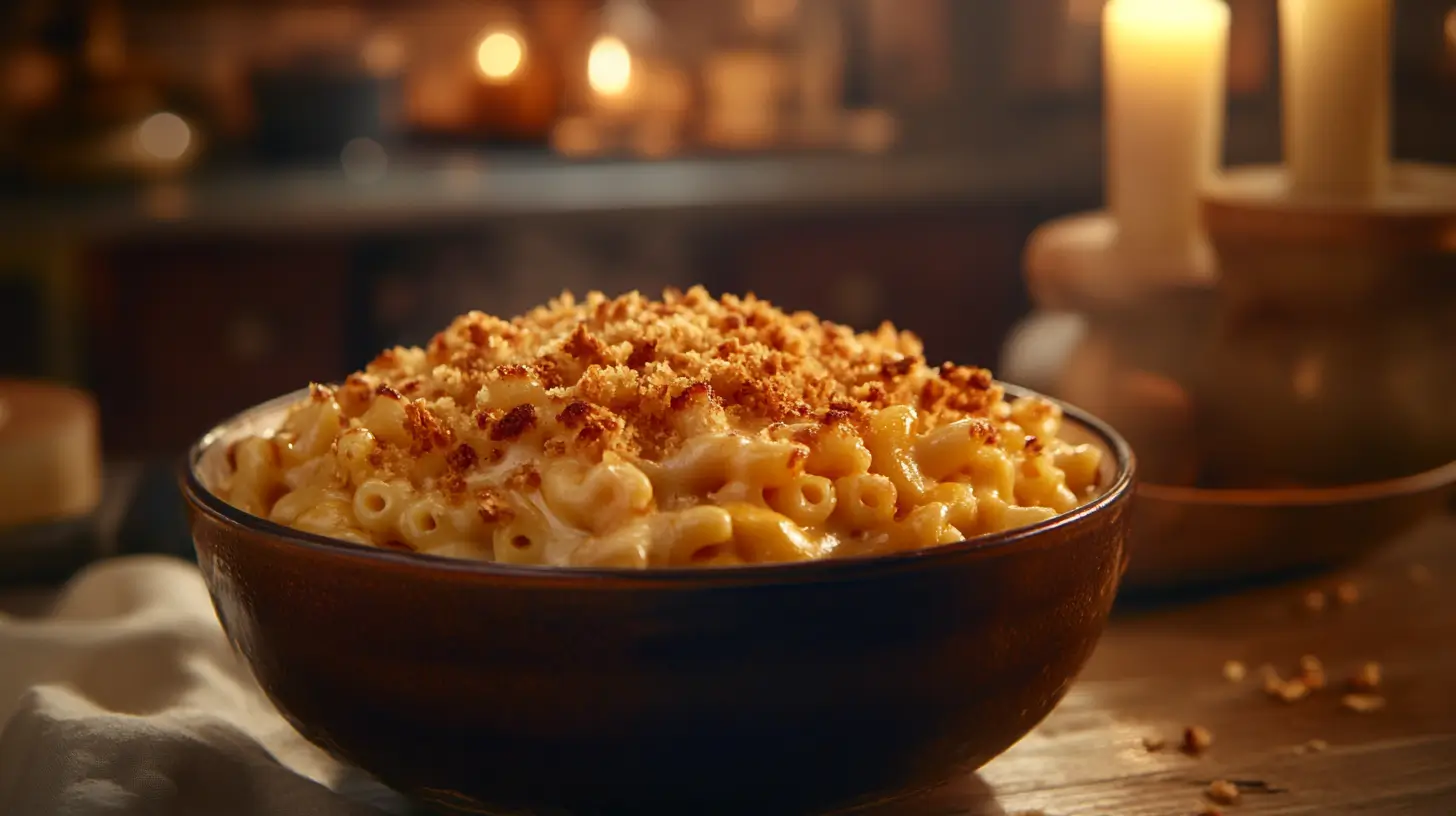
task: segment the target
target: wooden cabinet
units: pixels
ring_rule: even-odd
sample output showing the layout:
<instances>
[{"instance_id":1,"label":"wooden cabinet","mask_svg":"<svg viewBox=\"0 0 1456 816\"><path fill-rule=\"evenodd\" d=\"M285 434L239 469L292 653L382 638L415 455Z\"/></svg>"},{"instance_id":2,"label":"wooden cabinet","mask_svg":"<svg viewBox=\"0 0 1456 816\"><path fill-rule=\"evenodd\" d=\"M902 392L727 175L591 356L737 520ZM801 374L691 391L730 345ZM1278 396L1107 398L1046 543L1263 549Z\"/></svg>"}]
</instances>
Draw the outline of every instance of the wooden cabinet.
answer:
<instances>
[{"instance_id":1,"label":"wooden cabinet","mask_svg":"<svg viewBox=\"0 0 1456 816\"><path fill-rule=\"evenodd\" d=\"M213 423L256 402L297 388L308 381L338 379L344 372L345 296L349 257L346 243L310 242L260 243L230 239L211 242L136 244L109 247L97 253L90 267L89 299L92 379L103 408L103 439L110 453L125 455L180 451Z\"/></svg>"}]
</instances>

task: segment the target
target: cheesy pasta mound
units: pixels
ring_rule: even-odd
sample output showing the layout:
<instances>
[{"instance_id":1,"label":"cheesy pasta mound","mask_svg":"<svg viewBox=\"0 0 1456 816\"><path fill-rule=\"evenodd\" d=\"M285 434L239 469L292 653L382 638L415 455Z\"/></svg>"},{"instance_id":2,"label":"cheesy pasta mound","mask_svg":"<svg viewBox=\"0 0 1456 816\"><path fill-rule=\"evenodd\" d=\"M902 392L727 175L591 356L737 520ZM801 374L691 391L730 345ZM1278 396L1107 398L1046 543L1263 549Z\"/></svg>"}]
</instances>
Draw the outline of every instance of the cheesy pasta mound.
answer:
<instances>
[{"instance_id":1,"label":"cheesy pasta mound","mask_svg":"<svg viewBox=\"0 0 1456 816\"><path fill-rule=\"evenodd\" d=\"M337 387L314 385L276 432L233 442L220 495L239 509L293 528L367 545L511 564L638 568L775 563L906 551L1040 522L1089 500L1097 489L1100 450L1059 440L1061 411L1038 397L1010 401L984 368L926 364L919 339L888 324L862 335L804 312L787 314L752 296L713 298L701 287L651 300L635 292L612 300L596 292L577 302L569 293L512 321L472 312L456 319L426 347L389 349Z\"/></svg>"}]
</instances>

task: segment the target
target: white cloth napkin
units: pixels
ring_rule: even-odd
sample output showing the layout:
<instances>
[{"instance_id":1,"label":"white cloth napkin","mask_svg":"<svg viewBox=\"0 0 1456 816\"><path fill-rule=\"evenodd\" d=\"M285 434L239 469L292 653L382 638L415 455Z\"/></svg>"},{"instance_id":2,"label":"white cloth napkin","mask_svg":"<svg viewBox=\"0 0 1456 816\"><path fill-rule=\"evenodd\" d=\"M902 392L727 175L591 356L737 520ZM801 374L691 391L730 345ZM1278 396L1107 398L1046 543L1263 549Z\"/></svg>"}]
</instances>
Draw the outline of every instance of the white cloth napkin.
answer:
<instances>
[{"instance_id":1,"label":"white cloth napkin","mask_svg":"<svg viewBox=\"0 0 1456 816\"><path fill-rule=\"evenodd\" d=\"M80 573L65 587L48 616L37 618L0 617L0 813L6 816L176 815L256 816L262 814L318 814L322 816L375 816L410 813L409 805L359 772L341 766L300 736L271 705L225 639L197 568L178 559L138 556L99 563Z\"/></svg>"}]
</instances>

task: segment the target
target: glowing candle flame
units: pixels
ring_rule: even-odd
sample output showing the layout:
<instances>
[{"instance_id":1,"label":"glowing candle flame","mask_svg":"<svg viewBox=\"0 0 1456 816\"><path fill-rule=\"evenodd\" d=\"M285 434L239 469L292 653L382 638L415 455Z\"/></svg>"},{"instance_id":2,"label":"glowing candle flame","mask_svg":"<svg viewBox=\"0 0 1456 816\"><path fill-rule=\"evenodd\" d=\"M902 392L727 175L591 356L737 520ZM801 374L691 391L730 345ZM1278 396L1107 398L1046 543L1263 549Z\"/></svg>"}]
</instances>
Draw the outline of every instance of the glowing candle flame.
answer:
<instances>
[{"instance_id":1,"label":"glowing candle flame","mask_svg":"<svg viewBox=\"0 0 1456 816\"><path fill-rule=\"evenodd\" d=\"M520 37L511 32L498 30L487 33L480 40L476 50L476 67L481 76L492 82L507 82L519 71L525 55L525 46Z\"/></svg>"},{"instance_id":2,"label":"glowing candle flame","mask_svg":"<svg viewBox=\"0 0 1456 816\"><path fill-rule=\"evenodd\" d=\"M174 113L164 111L156 113L148 117L139 124L135 133L135 141L139 150L148 157L164 161L176 161L186 154L192 143L192 131L186 120Z\"/></svg>"},{"instance_id":3,"label":"glowing candle flame","mask_svg":"<svg viewBox=\"0 0 1456 816\"><path fill-rule=\"evenodd\" d=\"M620 96L628 89L632 75L632 58L625 44L618 37L602 36L591 47L588 58L587 69L589 83L596 92L604 96Z\"/></svg>"}]
</instances>

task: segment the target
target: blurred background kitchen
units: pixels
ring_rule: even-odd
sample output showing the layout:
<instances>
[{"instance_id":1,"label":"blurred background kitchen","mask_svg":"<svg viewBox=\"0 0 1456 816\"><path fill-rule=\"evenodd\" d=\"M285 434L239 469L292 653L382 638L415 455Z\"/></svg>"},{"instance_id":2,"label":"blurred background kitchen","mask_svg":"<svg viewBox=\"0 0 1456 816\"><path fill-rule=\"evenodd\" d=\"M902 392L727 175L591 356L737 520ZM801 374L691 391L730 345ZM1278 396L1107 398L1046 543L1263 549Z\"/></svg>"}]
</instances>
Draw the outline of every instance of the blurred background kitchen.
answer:
<instances>
[{"instance_id":1,"label":"blurred background kitchen","mask_svg":"<svg viewBox=\"0 0 1456 816\"><path fill-rule=\"evenodd\" d=\"M100 432L99 489L67 498L86 520L47 537L106 539L120 548L189 547L170 484L177 455L215 420L312 380L337 379L387 345L421 343L464 308L511 315L564 289L618 291L704 283L714 291L751 292L866 329L887 318L921 333L931 357L1009 368L1034 386L1083 327L1036 317L1022 259L1030 235L1049 220L1101 207L1104 199L1104 0L364 0L329 4L296 0L13 0L0 14L0 378L68 384L94 397ZM1395 0L1390 31L1390 155L1405 161L1456 164L1456 5L1450 0ZM1281 161L1280 18L1277 0L1229 0L1218 147L1223 166ZM0 458L0 484L11 487L10 522L50 501L14 487L36 480L13 418ZM90 425L92 406L32 392L56 437ZM91 479L82 463L65 484Z\"/></svg>"}]
</instances>

